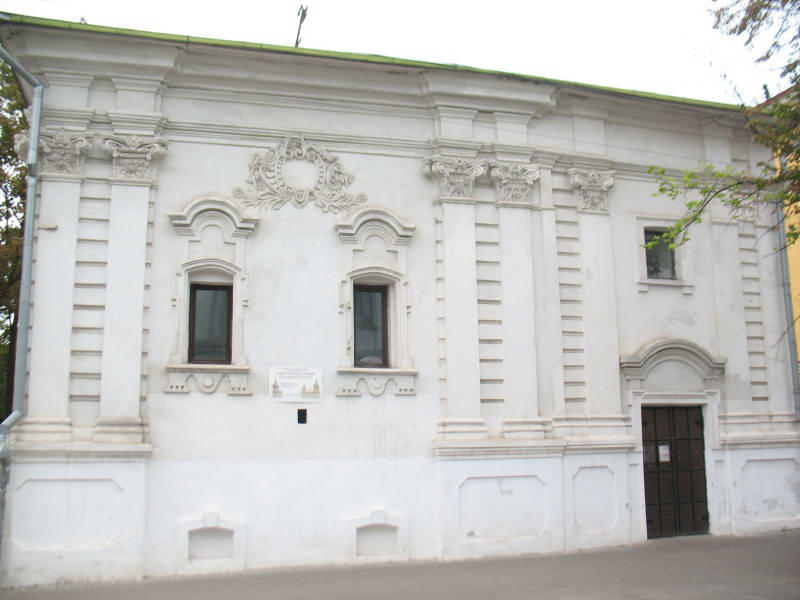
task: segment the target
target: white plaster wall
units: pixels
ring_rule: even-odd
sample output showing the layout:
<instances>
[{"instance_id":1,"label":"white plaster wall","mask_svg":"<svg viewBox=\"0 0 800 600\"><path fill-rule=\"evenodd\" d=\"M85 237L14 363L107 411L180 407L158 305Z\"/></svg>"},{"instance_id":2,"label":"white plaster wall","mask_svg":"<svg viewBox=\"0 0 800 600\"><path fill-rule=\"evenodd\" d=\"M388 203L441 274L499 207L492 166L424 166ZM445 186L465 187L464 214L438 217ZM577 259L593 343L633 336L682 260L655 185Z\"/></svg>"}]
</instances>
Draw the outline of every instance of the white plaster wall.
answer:
<instances>
[{"instance_id":1,"label":"white plaster wall","mask_svg":"<svg viewBox=\"0 0 800 600\"><path fill-rule=\"evenodd\" d=\"M15 463L11 470L6 499L6 526L3 541L3 584L12 586L65 581L125 579L138 578L143 575L146 493L146 465L142 462L87 462L44 461L35 463Z\"/></svg>"},{"instance_id":2,"label":"white plaster wall","mask_svg":"<svg viewBox=\"0 0 800 600\"><path fill-rule=\"evenodd\" d=\"M788 391L790 386L772 235L766 214L756 224L730 224L717 208L680 251L681 285L642 287L642 224L668 222L681 215L681 203L654 198L650 163L681 170L703 160L752 162L753 149L731 141L731 131L700 127L713 111L586 93L582 100L548 86L498 78L192 46L180 51L168 43L65 32L26 29L7 41L22 60L49 76L45 123L104 136L109 124L149 122L170 144L153 171L157 185L151 194L146 271L142 406L149 446L130 449L132 461L106 460L114 451L92 441L101 395L104 336L111 191L109 157L94 146L80 178L72 339L54 341L71 353L69 389L53 401L71 417L68 441L32 462L13 462L2 566L10 583L211 572L276 565L470 557L583 548L640 541L646 537L640 449L618 362L660 338L682 339L726 360L715 440L706 443L712 533L761 531L800 524L797 487L798 439ZM347 192L362 193L416 227L407 249L409 349L417 394L335 396L348 333L339 308L346 253L334 226L338 217L311 205L245 213L260 222L241 244L248 304L242 308L241 348L252 394L164 393L167 364L180 349L181 306L172 306L184 243L168 218L201 197L228 197L247 180L250 157L276 147L292 131L334 155L354 179ZM496 191L486 175L478 179L474 196L437 208L438 182L422 172L426 159L440 154L477 161L515 161L539 168L530 208L530 218L499 217ZM268 369L282 364L320 368L323 382L318 403L279 403L268 394ZM574 167L615 172L607 213L585 213L567 171ZM449 416L467 417L483 439L443 440L436 425ZM535 332L535 345L521 334L506 343L503 333L516 325L513 292L533 297L524 325ZM747 323L746 292L756 279L763 322ZM527 378L537 389L527 397L518 372L503 379L504 368L521 368L520 348L531 358ZM528 419L521 437L504 437L499 423L521 417ZM753 377L766 368L768 397L755 403ZM511 251L524 224L533 260ZM746 265L752 231L762 235L757 266ZM38 263L36 278L59 277L57 265ZM482 403L481 396L516 394L510 402ZM438 261L456 238L464 249ZM439 391L443 372L451 379L448 398ZM308 424L297 425L297 408L308 410ZM43 450L19 443L19 457Z\"/></svg>"},{"instance_id":3,"label":"white plaster wall","mask_svg":"<svg viewBox=\"0 0 800 600\"><path fill-rule=\"evenodd\" d=\"M411 525L409 546L383 556L385 560L429 559L437 557L435 539L433 463L429 457L349 460L340 458L321 459L231 460L173 460L155 461L151 464L148 503L156 509L148 511L145 572L154 576L186 572L181 563L178 523L200 517L209 512L217 512L240 523L246 540L241 558L245 569L278 565L352 563L365 560L355 554L356 525L352 522L375 509L403 514ZM204 572L223 570L208 560Z\"/></svg>"},{"instance_id":4,"label":"white plaster wall","mask_svg":"<svg viewBox=\"0 0 800 600\"><path fill-rule=\"evenodd\" d=\"M437 465L437 518L441 533L439 553L442 558L451 559L470 558L490 555L558 551L564 548L562 488L561 490L561 459L540 457L535 459L439 461Z\"/></svg>"},{"instance_id":5,"label":"white plaster wall","mask_svg":"<svg viewBox=\"0 0 800 600\"><path fill-rule=\"evenodd\" d=\"M775 449L730 450L727 460L731 485L730 504L734 534L746 534L800 526L800 452L795 448Z\"/></svg>"}]
</instances>

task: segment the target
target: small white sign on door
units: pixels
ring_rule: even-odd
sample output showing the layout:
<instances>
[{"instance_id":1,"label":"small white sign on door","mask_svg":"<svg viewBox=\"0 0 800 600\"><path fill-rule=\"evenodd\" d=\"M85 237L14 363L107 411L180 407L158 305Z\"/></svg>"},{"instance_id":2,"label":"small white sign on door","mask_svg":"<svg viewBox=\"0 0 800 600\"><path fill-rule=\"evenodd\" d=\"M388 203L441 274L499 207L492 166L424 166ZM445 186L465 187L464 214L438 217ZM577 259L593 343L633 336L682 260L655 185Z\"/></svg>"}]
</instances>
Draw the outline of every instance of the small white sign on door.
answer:
<instances>
[{"instance_id":1,"label":"small white sign on door","mask_svg":"<svg viewBox=\"0 0 800 600\"><path fill-rule=\"evenodd\" d=\"M269 386L270 394L274 400L286 402L321 402L322 374L321 369L305 367L271 367L269 371Z\"/></svg>"},{"instance_id":2,"label":"small white sign on door","mask_svg":"<svg viewBox=\"0 0 800 600\"><path fill-rule=\"evenodd\" d=\"M658 448L659 458L659 462L670 462L670 447L668 443L666 444L659 444Z\"/></svg>"}]
</instances>

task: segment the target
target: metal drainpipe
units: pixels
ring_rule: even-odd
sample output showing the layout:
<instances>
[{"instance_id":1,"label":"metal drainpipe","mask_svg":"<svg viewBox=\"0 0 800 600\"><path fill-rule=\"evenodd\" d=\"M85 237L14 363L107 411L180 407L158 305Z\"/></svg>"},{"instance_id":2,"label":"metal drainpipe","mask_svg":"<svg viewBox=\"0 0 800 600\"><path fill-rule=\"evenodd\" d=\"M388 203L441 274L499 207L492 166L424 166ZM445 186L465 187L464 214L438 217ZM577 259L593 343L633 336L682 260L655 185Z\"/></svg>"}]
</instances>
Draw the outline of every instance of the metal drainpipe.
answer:
<instances>
[{"instance_id":1,"label":"metal drainpipe","mask_svg":"<svg viewBox=\"0 0 800 600\"><path fill-rule=\"evenodd\" d=\"M780 233L781 275L783 291L785 316L787 324L787 333L790 356L790 367L792 378L792 393L796 416L800 416L800 373L798 369L798 360L794 322L795 316L793 312L792 296L790 284L790 274L788 260L788 251L786 243L785 224L785 211L781 203L776 206L777 216L777 227Z\"/></svg>"},{"instance_id":2,"label":"metal drainpipe","mask_svg":"<svg viewBox=\"0 0 800 600\"><path fill-rule=\"evenodd\" d=\"M27 411L25 394L27 381L27 360L32 271L32 252L38 181L38 151L40 132L44 84L0 46L0 56L13 70L33 87L32 109L28 155L27 196L24 220L23 243L19 301L18 306L17 337L15 359L13 401L13 411L0 425L0 551L2 550L6 488L10 472L10 467L7 460L8 442L11 427L21 419Z\"/></svg>"}]
</instances>

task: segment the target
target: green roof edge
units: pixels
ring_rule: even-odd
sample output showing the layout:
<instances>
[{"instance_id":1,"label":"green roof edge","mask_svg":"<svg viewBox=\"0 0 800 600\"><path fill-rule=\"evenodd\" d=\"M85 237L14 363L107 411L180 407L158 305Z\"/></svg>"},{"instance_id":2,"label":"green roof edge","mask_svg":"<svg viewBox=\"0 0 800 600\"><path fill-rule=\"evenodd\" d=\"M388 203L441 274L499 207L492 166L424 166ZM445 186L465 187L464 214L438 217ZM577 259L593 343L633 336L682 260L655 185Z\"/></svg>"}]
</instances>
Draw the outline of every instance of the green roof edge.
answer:
<instances>
[{"instance_id":1,"label":"green roof edge","mask_svg":"<svg viewBox=\"0 0 800 600\"><path fill-rule=\"evenodd\" d=\"M466 72L515 78L528 81L570 86L595 91L686 105L733 111L740 111L743 107L739 105L672 96L636 90L631 90L543 77L473 67L455 64L444 64L411 59L394 58L380 55L321 50L239 41L223 40L210 38L163 33L71 22L40 17L36 17L0 11L0 22L9 22L35 26L138 37L159 40L253 50L364 62L376 64L388 64L401 66Z\"/></svg>"}]
</instances>

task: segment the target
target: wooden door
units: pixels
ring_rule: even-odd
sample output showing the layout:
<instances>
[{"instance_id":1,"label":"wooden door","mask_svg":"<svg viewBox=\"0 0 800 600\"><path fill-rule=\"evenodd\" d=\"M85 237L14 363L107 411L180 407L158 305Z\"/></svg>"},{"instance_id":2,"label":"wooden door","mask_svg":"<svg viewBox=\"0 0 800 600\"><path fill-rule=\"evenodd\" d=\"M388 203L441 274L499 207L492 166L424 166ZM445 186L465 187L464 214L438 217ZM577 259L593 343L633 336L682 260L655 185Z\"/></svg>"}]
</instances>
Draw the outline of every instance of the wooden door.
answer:
<instances>
[{"instance_id":1,"label":"wooden door","mask_svg":"<svg viewBox=\"0 0 800 600\"><path fill-rule=\"evenodd\" d=\"M660 406L642 408L642 424L647 532L648 538L707 533L709 527L705 467L705 457L702 410L696 406Z\"/></svg>"}]
</instances>

